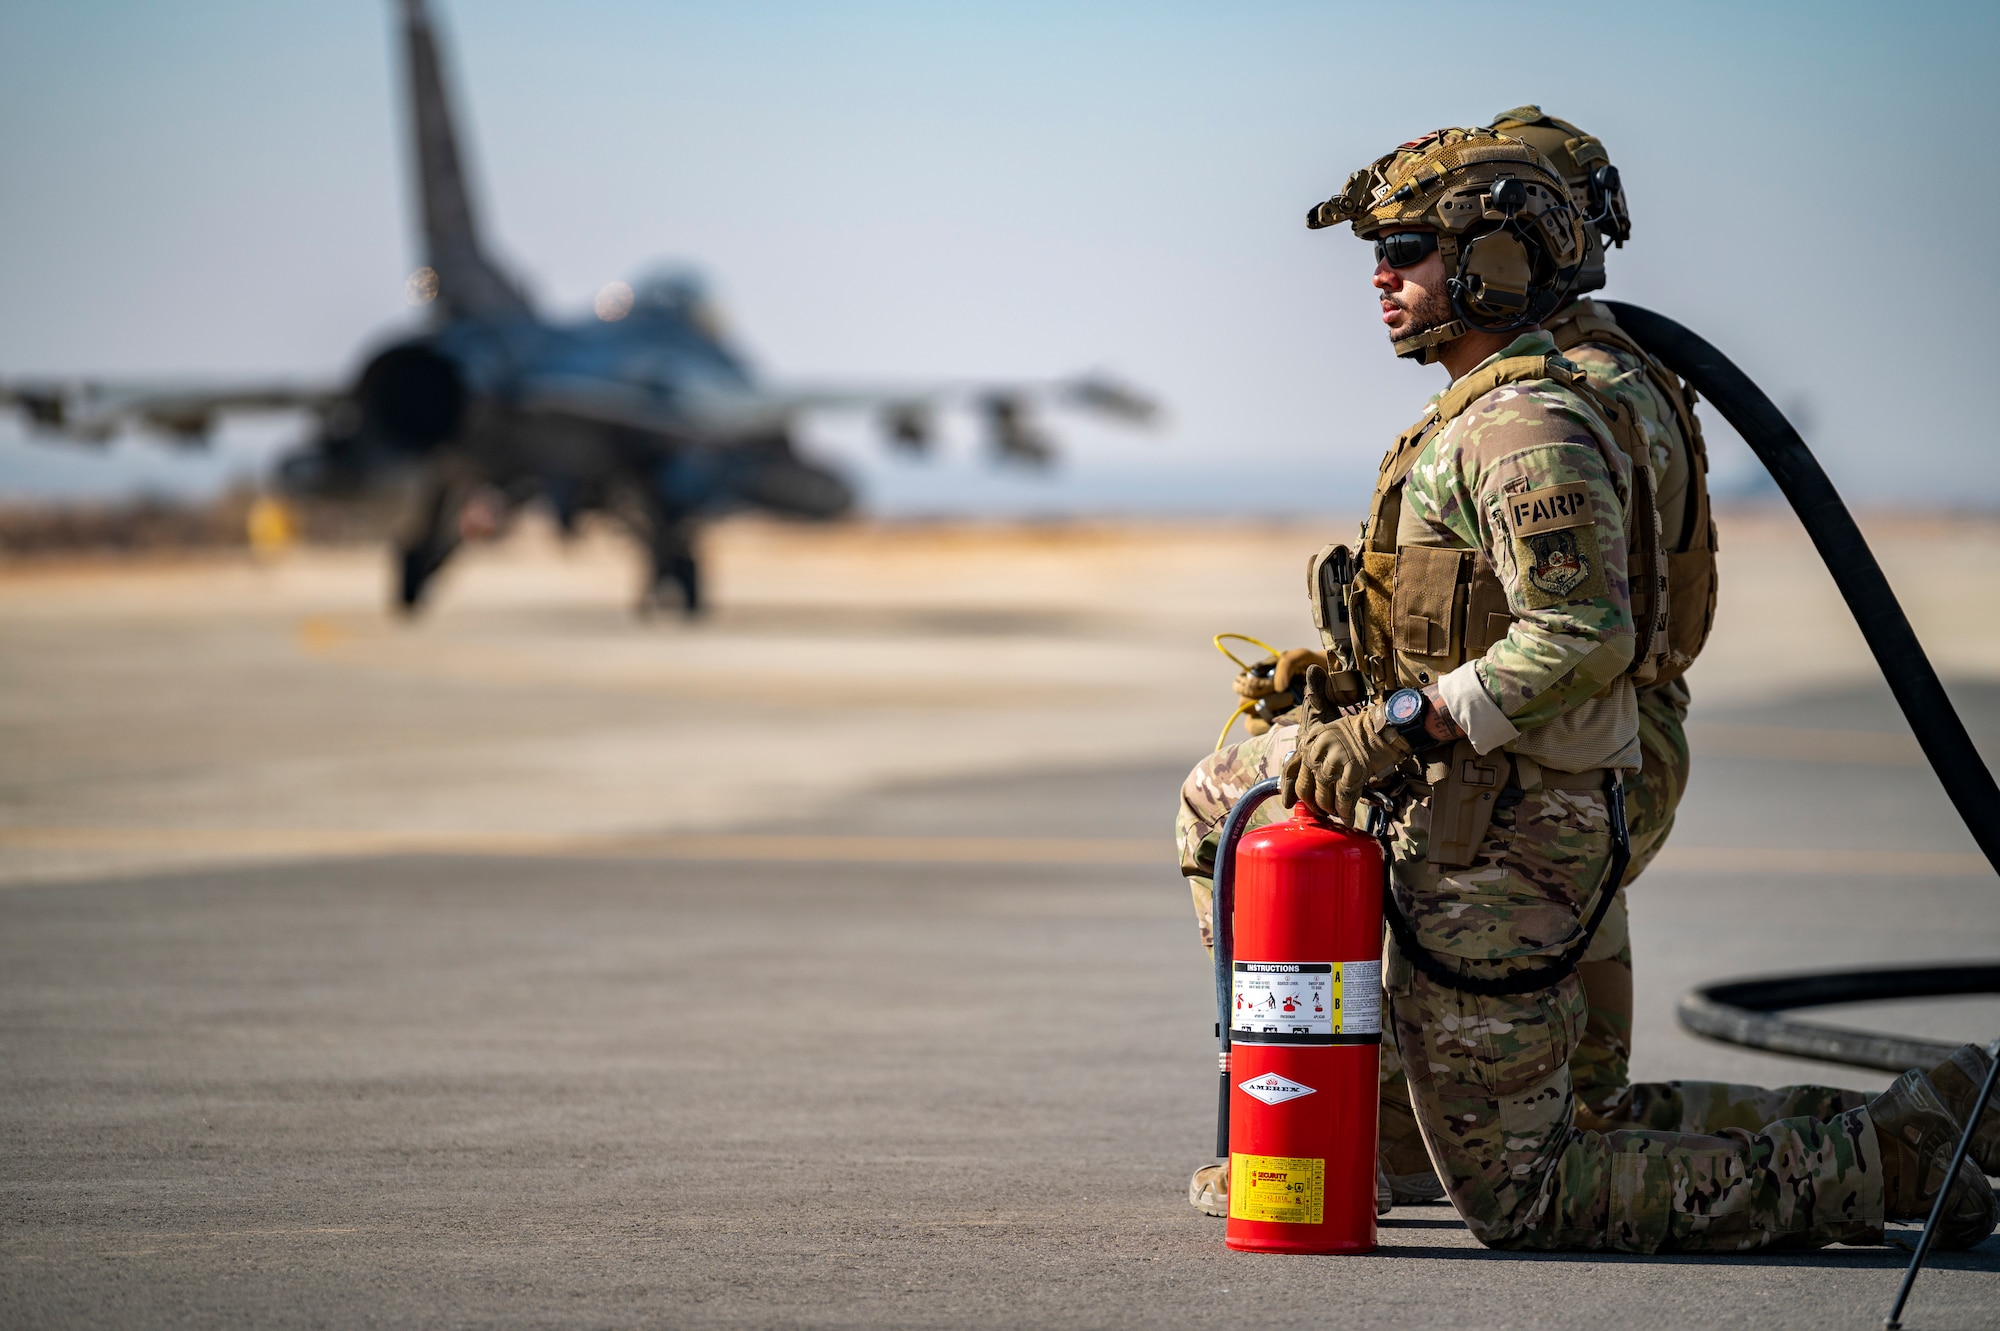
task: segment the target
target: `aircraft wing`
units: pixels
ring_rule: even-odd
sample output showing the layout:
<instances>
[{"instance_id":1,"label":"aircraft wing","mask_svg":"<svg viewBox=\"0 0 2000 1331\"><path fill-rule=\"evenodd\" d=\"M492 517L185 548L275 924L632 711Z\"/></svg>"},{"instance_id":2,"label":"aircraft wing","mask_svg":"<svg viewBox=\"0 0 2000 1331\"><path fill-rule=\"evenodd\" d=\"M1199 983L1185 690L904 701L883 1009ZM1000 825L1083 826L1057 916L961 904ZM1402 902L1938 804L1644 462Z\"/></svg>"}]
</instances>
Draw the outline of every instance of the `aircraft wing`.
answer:
<instances>
[{"instance_id":1,"label":"aircraft wing","mask_svg":"<svg viewBox=\"0 0 2000 1331\"><path fill-rule=\"evenodd\" d=\"M123 428L136 427L162 432L179 447L203 447L221 414L302 409L324 414L347 395L340 388L291 382L219 383L69 379L0 381L0 406L18 407L32 428L86 443L102 443Z\"/></svg>"},{"instance_id":2,"label":"aircraft wing","mask_svg":"<svg viewBox=\"0 0 2000 1331\"><path fill-rule=\"evenodd\" d=\"M803 414L863 412L877 417L893 446L914 453L924 452L934 437L936 418L944 411L967 410L983 417L1000 460L1044 466L1054 459L1054 444L1035 426L1036 411L1045 408L1086 412L1137 425L1152 424L1161 410L1151 397L1101 374L1051 381L959 383L901 387L794 386L762 390L727 406L761 415L777 426Z\"/></svg>"}]
</instances>

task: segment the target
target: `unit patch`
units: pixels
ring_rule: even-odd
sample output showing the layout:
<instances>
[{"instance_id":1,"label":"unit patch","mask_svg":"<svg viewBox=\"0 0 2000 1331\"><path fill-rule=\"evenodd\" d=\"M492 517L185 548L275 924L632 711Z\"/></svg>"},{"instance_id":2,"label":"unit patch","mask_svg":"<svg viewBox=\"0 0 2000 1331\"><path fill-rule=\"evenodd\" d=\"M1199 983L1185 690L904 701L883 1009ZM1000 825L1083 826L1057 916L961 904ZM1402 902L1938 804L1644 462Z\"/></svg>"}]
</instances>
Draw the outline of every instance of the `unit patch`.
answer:
<instances>
[{"instance_id":1,"label":"unit patch","mask_svg":"<svg viewBox=\"0 0 2000 1331\"><path fill-rule=\"evenodd\" d=\"M1507 500L1508 524L1515 538L1524 538L1544 532L1579 526L1593 521L1588 485L1582 481L1511 492Z\"/></svg>"},{"instance_id":2,"label":"unit patch","mask_svg":"<svg viewBox=\"0 0 2000 1331\"><path fill-rule=\"evenodd\" d=\"M1540 609L1606 595L1607 589L1595 534L1595 522L1514 538L1514 554L1524 582L1519 592L1529 608Z\"/></svg>"}]
</instances>

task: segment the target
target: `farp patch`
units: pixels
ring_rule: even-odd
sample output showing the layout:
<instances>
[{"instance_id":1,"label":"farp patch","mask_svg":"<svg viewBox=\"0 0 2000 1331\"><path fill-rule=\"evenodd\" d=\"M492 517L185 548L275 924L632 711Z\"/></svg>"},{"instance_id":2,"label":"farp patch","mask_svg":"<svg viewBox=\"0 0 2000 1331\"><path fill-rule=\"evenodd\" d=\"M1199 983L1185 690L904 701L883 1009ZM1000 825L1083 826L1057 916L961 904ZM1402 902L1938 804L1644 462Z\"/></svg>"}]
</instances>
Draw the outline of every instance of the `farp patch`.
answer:
<instances>
[{"instance_id":1,"label":"farp patch","mask_svg":"<svg viewBox=\"0 0 2000 1331\"><path fill-rule=\"evenodd\" d=\"M1607 589L1594 521L1579 525L1514 537L1516 563L1524 583L1519 592L1528 608L1539 609L1607 595Z\"/></svg>"},{"instance_id":2,"label":"farp patch","mask_svg":"<svg viewBox=\"0 0 2000 1331\"><path fill-rule=\"evenodd\" d=\"M1593 520L1589 486L1582 481L1510 491L1507 496L1508 526L1518 539L1543 532L1582 525Z\"/></svg>"}]
</instances>

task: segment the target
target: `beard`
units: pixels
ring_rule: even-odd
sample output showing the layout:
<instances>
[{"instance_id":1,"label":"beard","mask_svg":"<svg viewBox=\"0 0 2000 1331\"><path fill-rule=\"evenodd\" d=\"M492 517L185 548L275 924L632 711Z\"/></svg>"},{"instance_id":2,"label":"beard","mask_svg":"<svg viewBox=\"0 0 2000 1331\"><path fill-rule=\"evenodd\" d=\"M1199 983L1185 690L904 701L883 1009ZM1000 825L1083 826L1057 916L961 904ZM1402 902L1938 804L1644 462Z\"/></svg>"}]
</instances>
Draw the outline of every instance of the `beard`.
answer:
<instances>
[{"instance_id":1,"label":"beard","mask_svg":"<svg viewBox=\"0 0 2000 1331\"><path fill-rule=\"evenodd\" d=\"M1409 316L1407 325L1400 331L1391 331L1391 341L1397 341L1418 336L1444 326L1456 318L1448 292L1441 288L1425 291L1421 299L1414 305L1405 305L1400 300L1395 302L1403 307Z\"/></svg>"}]
</instances>

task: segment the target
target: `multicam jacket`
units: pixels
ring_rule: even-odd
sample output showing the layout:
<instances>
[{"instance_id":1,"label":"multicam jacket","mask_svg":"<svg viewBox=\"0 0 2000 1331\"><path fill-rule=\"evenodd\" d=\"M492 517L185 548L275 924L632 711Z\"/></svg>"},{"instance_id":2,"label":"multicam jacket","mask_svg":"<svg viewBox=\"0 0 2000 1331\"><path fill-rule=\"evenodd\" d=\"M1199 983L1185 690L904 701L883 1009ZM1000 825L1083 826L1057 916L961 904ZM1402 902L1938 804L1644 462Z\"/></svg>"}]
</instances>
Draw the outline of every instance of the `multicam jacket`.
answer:
<instances>
[{"instance_id":1,"label":"multicam jacket","mask_svg":"<svg viewBox=\"0 0 2000 1331\"><path fill-rule=\"evenodd\" d=\"M1409 547L1469 551L1490 567L1505 595L1505 613L1482 614L1478 605L1459 610L1463 637L1455 652L1444 642L1409 642L1409 624L1423 619L1398 610L1398 656L1405 672L1429 650L1444 649L1436 681L1445 704L1481 754L1501 747L1566 772L1639 765L1636 694L1627 673L1636 649L1627 572L1627 524L1633 501L1631 465L1613 441L1612 430L1585 394L1554 376L1502 384L1481 395L1428 436L1403 482L1395 533L1399 608L1405 604L1403 563ZM1550 334L1538 330L1522 335L1482 365L1555 353Z\"/></svg>"}]
</instances>

